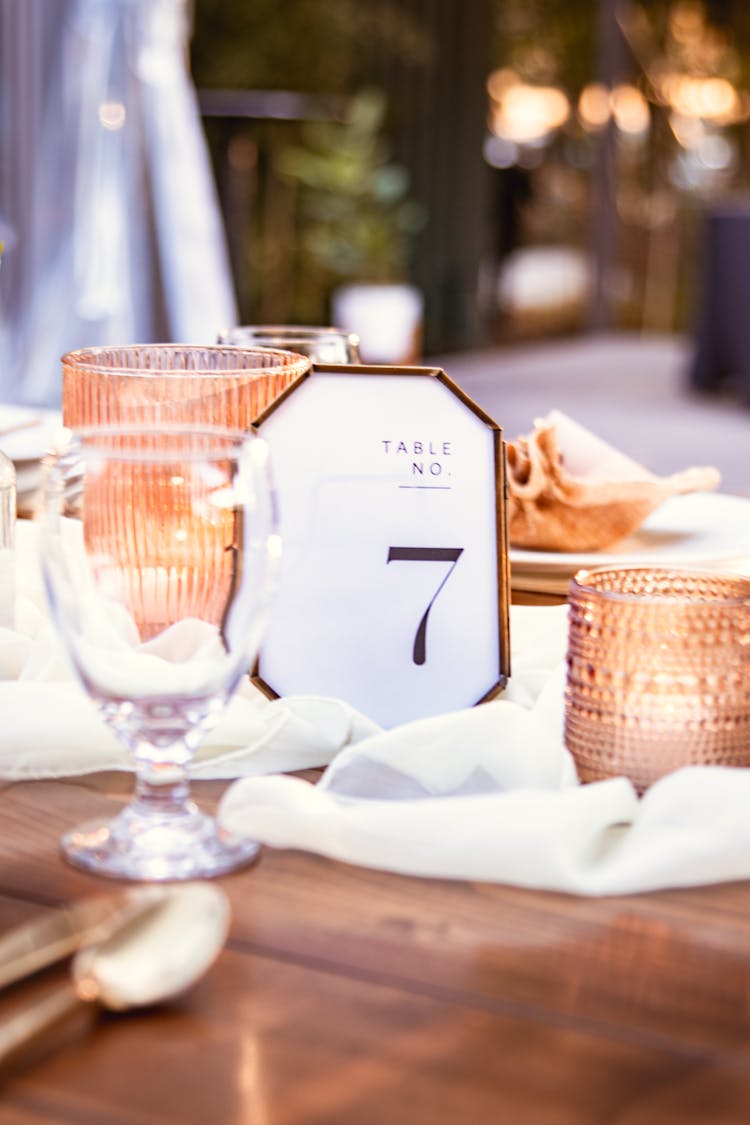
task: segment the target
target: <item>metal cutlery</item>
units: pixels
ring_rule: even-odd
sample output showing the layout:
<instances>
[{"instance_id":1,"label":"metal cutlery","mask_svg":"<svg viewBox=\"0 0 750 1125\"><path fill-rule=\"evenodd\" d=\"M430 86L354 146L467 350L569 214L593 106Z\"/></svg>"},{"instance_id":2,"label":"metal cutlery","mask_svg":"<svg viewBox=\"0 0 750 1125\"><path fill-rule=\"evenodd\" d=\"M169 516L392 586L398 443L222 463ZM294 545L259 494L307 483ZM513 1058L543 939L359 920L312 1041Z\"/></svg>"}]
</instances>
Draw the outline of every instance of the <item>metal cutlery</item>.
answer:
<instances>
[{"instance_id":1,"label":"metal cutlery","mask_svg":"<svg viewBox=\"0 0 750 1125\"><path fill-rule=\"evenodd\" d=\"M113 895L92 897L72 905L55 909L42 917L16 927L0 937L0 988L5 987L59 961L73 953L82 945L94 940L97 933L114 922L135 916L161 897L159 887L138 887Z\"/></svg>"}]
</instances>

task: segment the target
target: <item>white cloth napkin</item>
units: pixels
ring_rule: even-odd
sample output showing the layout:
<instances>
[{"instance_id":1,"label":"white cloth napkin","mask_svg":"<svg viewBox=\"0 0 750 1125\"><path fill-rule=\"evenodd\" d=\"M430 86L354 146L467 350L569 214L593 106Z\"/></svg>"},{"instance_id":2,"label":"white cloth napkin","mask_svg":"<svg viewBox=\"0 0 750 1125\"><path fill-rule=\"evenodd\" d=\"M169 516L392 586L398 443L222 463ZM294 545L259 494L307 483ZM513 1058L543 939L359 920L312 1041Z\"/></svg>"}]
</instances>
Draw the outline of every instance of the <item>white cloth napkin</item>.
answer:
<instances>
[{"instance_id":1,"label":"white cloth napkin","mask_svg":"<svg viewBox=\"0 0 750 1125\"><path fill-rule=\"evenodd\" d=\"M695 767L682 769L657 782L641 800L624 777L580 786L562 737L567 607L513 607L512 684L503 698L470 710L420 721L373 735L340 752L316 786L288 776L239 780L227 790L218 814L223 825L272 846L305 849L348 862L411 875L492 881L587 895L619 894L750 878L750 770Z\"/></svg>"},{"instance_id":2,"label":"white cloth napkin","mask_svg":"<svg viewBox=\"0 0 750 1125\"><path fill-rule=\"evenodd\" d=\"M7 779L71 776L99 770L133 768L130 756L104 722L97 709L73 675L48 614L37 550L37 528L31 521L18 521L16 528L16 600L14 628L0 627L0 777ZM380 729L342 701L312 697L299 697L270 701L247 680L231 701L218 725L201 748L192 767L193 777L230 778L274 771L295 770L326 765L342 747Z\"/></svg>"},{"instance_id":3,"label":"white cloth napkin","mask_svg":"<svg viewBox=\"0 0 750 1125\"><path fill-rule=\"evenodd\" d=\"M413 875L490 881L590 895L619 894L750 878L750 771L695 767L683 769L658 782L639 803L631 784L622 778L581 786L545 783L537 762L516 789L474 793L448 792L398 799L392 771L386 767L378 789L366 742L359 749L371 797L351 798L351 772L346 792L336 791L337 760L317 787L292 777L268 777L235 782L226 793L219 815L223 824L272 846L302 848L348 862ZM506 747L507 770L518 782L524 771L523 759L529 748L515 744ZM386 735L391 751L405 750L402 730ZM462 751L464 739L436 748L438 757ZM491 724L490 706L482 717Z\"/></svg>"}]
</instances>

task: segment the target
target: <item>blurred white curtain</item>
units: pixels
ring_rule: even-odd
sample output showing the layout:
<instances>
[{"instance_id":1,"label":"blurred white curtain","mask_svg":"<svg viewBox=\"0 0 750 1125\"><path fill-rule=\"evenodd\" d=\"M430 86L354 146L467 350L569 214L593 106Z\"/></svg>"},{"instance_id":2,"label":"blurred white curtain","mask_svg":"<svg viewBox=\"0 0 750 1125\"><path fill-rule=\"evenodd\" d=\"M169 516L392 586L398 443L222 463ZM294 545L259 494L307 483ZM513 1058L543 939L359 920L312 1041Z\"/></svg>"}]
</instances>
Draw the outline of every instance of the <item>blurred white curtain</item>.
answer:
<instances>
[{"instance_id":1,"label":"blurred white curtain","mask_svg":"<svg viewBox=\"0 0 750 1125\"><path fill-rule=\"evenodd\" d=\"M4 57L13 37L29 68L17 65L0 73L4 124L0 137L0 221L12 235L0 275L5 324L1 336L0 399L56 405L60 395L59 356L67 349L106 343L174 341L213 342L219 329L237 320L224 233L187 58L190 24L187 0L64 0L55 29L49 26L50 6L43 0L34 23L34 0L24 0L26 13L10 9L18 0L2 0L0 33ZM14 165L13 139L20 137L12 116L14 101L18 115L39 142L23 154L25 166ZM34 75L42 95L29 88Z\"/></svg>"}]
</instances>

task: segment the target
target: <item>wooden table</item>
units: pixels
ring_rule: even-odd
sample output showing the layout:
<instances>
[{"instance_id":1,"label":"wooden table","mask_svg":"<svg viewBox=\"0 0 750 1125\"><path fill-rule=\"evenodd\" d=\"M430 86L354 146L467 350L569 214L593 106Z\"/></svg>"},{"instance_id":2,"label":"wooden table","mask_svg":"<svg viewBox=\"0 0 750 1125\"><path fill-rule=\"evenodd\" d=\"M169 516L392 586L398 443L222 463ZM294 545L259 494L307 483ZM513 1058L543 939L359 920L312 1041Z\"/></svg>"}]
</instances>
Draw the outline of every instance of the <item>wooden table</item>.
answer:
<instances>
[{"instance_id":1,"label":"wooden table","mask_svg":"<svg viewBox=\"0 0 750 1125\"><path fill-rule=\"evenodd\" d=\"M0 1094L0 1121L5 1125L63 1122L72 1125L436 1125L590 1125L656 1125L745 1122L750 1115L750 885L739 884L628 897L592 900L491 885L410 879L348 866L302 853L268 850L256 866L222 880L235 911L230 938L217 963L192 991L161 1010L73 1022L54 1033L31 1061L8 1076ZM111 890L113 885L77 872L57 858L58 835L77 820L118 806L130 790L130 778L103 775L79 780L9 784L2 789L0 930L41 913L54 904ZM0 996L0 1017L65 975L62 966ZM210 804L223 790L218 782L195 785L203 803Z\"/></svg>"}]
</instances>

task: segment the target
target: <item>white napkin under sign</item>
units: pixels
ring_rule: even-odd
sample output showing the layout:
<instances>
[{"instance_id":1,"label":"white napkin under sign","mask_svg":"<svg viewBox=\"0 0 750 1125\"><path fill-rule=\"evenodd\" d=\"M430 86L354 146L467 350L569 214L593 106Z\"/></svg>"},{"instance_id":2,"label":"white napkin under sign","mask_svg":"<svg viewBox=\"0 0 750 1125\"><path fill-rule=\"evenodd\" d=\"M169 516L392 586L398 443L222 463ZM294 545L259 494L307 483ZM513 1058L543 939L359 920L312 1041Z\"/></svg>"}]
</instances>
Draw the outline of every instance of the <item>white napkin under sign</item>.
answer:
<instances>
[{"instance_id":1,"label":"white napkin under sign","mask_svg":"<svg viewBox=\"0 0 750 1125\"><path fill-rule=\"evenodd\" d=\"M218 814L222 824L271 846L307 849L343 861L409 875L490 881L588 895L621 894L750 878L750 769L686 767L658 781L641 800L627 779L619 778L581 786L563 742L563 727L567 607L512 607L512 680L503 698L470 710L415 722L365 739L339 753L316 786L289 776L240 780L227 790Z\"/></svg>"},{"instance_id":2,"label":"white napkin under sign","mask_svg":"<svg viewBox=\"0 0 750 1125\"><path fill-rule=\"evenodd\" d=\"M410 875L490 881L590 895L619 894L750 878L750 770L687 767L661 780L640 800L625 778L579 786L562 743L553 746L548 738L536 739L542 723L524 722L510 704L496 702L442 719L430 719L375 736L340 754L315 786L293 777L265 777L234 782L225 795L219 813L222 824L271 846L301 848L344 861Z\"/></svg>"}]
</instances>

